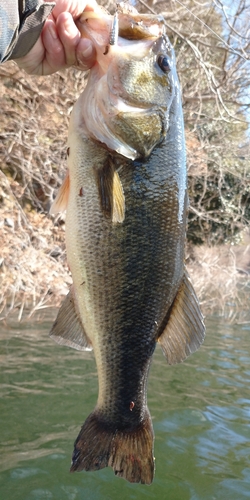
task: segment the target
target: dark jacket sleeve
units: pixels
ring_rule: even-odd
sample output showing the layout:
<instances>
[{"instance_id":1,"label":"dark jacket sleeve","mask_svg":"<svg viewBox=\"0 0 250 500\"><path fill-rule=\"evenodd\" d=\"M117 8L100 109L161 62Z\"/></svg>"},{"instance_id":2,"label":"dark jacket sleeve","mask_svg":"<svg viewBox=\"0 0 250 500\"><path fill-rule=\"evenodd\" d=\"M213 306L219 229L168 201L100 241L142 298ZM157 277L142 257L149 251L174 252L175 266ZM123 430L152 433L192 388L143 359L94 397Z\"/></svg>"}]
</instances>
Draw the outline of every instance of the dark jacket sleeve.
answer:
<instances>
[{"instance_id":1,"label":"dark jacket sleeve","mask_svg":"<svg viewBox=\"0 0 250 500\"><path fill-rule=\"evenodd\" d=\"M39 37L45 21L48 16L51 12L55 4L52 2L45 2L42 0L0 0L0 62L3 62L9 59L16 59L25 56L31 49Z\"/></svg>"}]
</instances>

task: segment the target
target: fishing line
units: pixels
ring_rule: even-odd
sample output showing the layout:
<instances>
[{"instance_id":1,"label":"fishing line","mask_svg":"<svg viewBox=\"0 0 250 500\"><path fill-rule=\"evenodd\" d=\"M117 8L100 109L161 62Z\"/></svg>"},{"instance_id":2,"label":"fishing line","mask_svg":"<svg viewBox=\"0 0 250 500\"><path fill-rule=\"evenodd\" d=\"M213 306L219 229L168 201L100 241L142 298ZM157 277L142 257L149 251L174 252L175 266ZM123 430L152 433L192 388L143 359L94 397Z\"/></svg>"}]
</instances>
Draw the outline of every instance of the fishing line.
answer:
<instances>
[{"instance_id":1,"label":"fishing line","mask_svg":"<svg viewBox=\"0 0 250 500\"><path fill-rule=\"evenodd\" d=\"M164 17L164 22L167 27L181 38L188 43L188 40L180 33L170 25L166 22L165 18ZM143 1L145 0L139 0L139 4L140 3L148 10L154 15L157 16L158 14L149 6Z\"/></svg>"},{"instance_id":2,"label":"fishing line","mask_svg":"<svg viewBox=\"0 0 250 500\"><path fill-rule=\"evenodd\" d=\"M157 14L151 7L146 4L147 3L142 0L139 0L139 4L140 3L148 10L152 13L152 14L157 15Z\"/></svg>"},{"instance_id":3,"label":"fishing line","mask_svg":"<svg viewBox=\"0 0 250 500\"><path fill-rule=\"evenodd\" d=\"M226 47L234 52L235 54L240 55L236 50L232 47L219 35L209 26L197 16L186 6L179 0L176 0L174 1L178 3L183 7L197 20L206 28L220 40L225 46ZM245 57L241 55L241 57L242 57L244 58Z\"/></svg>"},{"instance_id":4,"label":"fishing line","mask_svg":"<svg viewBox=\"0 0 250 500\"><path fill-rule=\"evenodd\" d=\"M248 61L248 58L247 58L232 47L221 37L211 28L203 21L197 16L186 6L179 0L174 0L178 3L183 7L198 21L208 30L218 38L229 51L234 53L234 54L239 56L245 60L246 61ZM157 15L157 14L152 8L148 6L144 0L139 0L139 4L140 3L152 13L152 14ZM187 39L176 30L173 28L165 21L166 26L174 32L184 40L187 41Z\"/></svg>"}]
</instances>

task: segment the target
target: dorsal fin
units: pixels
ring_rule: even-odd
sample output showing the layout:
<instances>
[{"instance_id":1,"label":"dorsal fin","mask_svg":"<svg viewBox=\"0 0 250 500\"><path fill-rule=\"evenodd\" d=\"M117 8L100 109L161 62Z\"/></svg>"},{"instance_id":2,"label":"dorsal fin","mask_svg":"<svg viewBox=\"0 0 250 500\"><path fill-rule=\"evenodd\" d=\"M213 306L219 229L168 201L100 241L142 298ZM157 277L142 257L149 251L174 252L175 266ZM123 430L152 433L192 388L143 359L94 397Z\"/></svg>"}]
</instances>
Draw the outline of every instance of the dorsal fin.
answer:
<instances>
[{"instance_id":1,"label":"dorsal fin","mask_svg":"<svg viewBox=\"0 0 250 500\"><path fill-rule=\"evenodd\" d=\"M199 302L190 279L186 272L173 303L167 324L163 332L158 339L164 354L166 357L169 364L175 364L184 361L189 355L197 350L204 340L205 334L205 327L202 314L200 309Z\"/></svg>"}]
</instances>

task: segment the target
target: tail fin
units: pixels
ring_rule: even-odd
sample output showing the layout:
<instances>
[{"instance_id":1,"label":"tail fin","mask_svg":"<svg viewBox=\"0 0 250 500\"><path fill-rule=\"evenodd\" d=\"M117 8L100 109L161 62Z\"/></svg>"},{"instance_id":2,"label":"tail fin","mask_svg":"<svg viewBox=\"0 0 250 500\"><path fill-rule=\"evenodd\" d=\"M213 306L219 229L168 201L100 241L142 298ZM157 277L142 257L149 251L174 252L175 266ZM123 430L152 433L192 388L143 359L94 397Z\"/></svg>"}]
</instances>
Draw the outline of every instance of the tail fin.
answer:
<instances>
[{"instance_id":1,"label":"tail fin","mask_svg":"<svg viewBox=\"0 0 250 500\"><path fill-rule=\"evenodd\" d=\"M75 442L72 460L71 472L84 470L88 471L93 470L97 470L109 466L113 467L115 474L133 483L151 484L154 476L154 467L153 446L154 436L151 418L148 411L142 422L131 430L119 430L112 424L109 425L100 418L95 410L87 419L83 425L79 434Z\"/></svg>"}]
</instances>

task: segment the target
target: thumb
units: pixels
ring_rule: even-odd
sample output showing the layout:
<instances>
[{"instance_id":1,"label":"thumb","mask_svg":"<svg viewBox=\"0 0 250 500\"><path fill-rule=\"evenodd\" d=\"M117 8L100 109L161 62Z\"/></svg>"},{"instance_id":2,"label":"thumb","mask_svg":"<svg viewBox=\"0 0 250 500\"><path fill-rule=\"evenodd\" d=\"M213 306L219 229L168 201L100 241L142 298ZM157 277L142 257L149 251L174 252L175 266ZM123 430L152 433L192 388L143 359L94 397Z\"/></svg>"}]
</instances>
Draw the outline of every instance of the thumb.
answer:
<instances>
[{"instance_id":1,"label":"thumb","mask_svg":"<svg viewBox=\"0 0 250 500\"><path fill-rule=\"evenodd\" d=\"M86 70L91 68L95 63L96 59L96 51L92 43L89 39L83 38L81 38L77 46L76 51L76 58L79 65L80 69Z\"/></svg>"}]
</instances>

